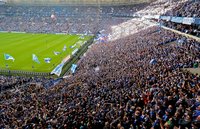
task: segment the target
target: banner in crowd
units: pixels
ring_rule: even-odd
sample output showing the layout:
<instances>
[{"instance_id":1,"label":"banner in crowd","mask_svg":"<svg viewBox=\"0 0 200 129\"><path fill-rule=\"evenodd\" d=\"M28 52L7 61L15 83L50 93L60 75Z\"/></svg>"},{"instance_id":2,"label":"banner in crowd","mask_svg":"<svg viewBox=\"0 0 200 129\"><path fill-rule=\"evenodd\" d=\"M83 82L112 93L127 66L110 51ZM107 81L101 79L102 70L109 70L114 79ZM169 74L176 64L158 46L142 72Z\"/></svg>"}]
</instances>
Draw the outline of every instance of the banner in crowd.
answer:
<instances>
[{"instance_id":1,"label":"banner in crowd","mask_svg":"<svg viewBox=\"0 0 200 129\"><path fill-rule=\"evenodd\" d=\"M72 64L71 68L71 72L74 73L75 73L77 66L76 64Z\"/></svg>"},{"instance_id":2,"label":"banner in crowd","mask_svg":"<svg viewBox=\"0 0 200 129\"><path fill-rule=\"evenodd\" d=\"M183 22L183 24L192 25L190 24L194 23L195 19L190 17L184 17L183 20L182 24Z\"/></svg>"},{"instance_id":3,"label":"banner in crowd","mask_svg":"<svg viewBox=\"0 0 200 129\"><path fill-rule=\"evenodd\" d=\"M200 25L200 18L195 18L194 24L199 25Z\"/></svg>"},{"instance_id":4,"label":"banner in crowd","mask_svg":"<svg viewBox=\"0 0 200 129\"><path fill-rule=\"evenodd\" d=\"M160 15L144 15L143 18L150 19L159 19L160 17Z\"/></svg>"},{"instance_id":5,"label":"banner in crowd","mask_svg":"<svg viewBox=\"0 0 200 129\"><path fill-rule=\"evenodd\" d=\"M171 21L177 23L182 23L183 21L183 17L172 17Z\"/></svg>"},{"instance_id":6,"label":"banner in crowd","mask_svg":"<svg viewBox=\"0 0 200 129\"><path fill-rule=\"evenodd\" d=\"M171 16L161 16L160 18L163 20L170 21L171 20Z\"/></svg>"},{"instance_id":7,"label":"banner in crowd","mask_svg":"<svg viewBox=\"0 0 200 129\"><path fill-rule=\"evenodd\" d=\"M187 17L177 17L165 16L161 16L160 19L167 21L171 21L172 22L186 24L186 25L197 24L197 25L200 24L200 19L199 18Z\"/></svg>"}]
</instances>

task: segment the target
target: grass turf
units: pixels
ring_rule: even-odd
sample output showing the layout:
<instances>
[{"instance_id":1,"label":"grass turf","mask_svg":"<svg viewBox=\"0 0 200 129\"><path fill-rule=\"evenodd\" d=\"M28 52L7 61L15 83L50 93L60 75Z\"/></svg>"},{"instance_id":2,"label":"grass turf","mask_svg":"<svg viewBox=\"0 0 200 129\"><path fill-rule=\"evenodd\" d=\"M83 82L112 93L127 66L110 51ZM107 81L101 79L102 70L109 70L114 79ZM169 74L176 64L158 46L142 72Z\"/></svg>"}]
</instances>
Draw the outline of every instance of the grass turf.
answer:
<instances>
[{"instance_id":1,"label":"grass turf","mask_svg":"<svg viewBox=\"0 0 200 129\"><path fill-rule=\"evenodd\" d=\"M21 33L0 33L0 69L28 71L39 72L51 72L63 59L69 55L71 55L72 51L77 48L82 48L80 47L82 46L77 44L75 48L70 48L70 46L72 46L79 41L83 42L88 40L93 37L91 36L87 36L86 35L84 39L79 39L80 35L67 35L45 34L41 34ZM4 53L9 54L15 58L15 59L14 63L12 60L5 60L4 55ZM32 61L32 54L36 54L40 62L40 64L35 63L37 62ZM44 60L44 58L48 58L46 57L52 58L51 63L47 64ZM62 53L58 55L54 55L54 50ZM63 52L62 50L64 46L65 44L67 48L67 50Z\"/></svg>"}]
</instances>

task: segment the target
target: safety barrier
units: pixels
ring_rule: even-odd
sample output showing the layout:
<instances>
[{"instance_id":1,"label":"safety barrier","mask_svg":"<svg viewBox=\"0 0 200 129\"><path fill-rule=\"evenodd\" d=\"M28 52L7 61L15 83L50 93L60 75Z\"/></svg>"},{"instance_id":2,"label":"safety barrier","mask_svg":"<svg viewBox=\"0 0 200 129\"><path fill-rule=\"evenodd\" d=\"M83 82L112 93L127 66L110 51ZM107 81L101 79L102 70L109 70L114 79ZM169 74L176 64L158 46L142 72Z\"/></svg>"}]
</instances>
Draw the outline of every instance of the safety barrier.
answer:
<instances>
[{"instance_id":1,"label":"safety barrier","mask_svg":"<svg viewBox=\"0 0 200 129\"><path fill-rule=\"evenodd\" d=\"M196 17L179 17L167 16L153 15L146 15L142 17L145 17L143 18L151 19L155 19L159 20L159 19L167 21L175 22L176 23L180 23L188 25L192 25L192 24L196 25L200 25L200 18Z\"/></svg>"},{"instance_id":2,"label":"safety barrier","mask_svg":"<svg viewBox=\"0 0 200 129\"><path fill-rule=\"evenodd\" d=\"M20 76L50 76L50 73L40 72L36 72L26 71L14 70L10 70L0 69L0 75L5 75Z\"/></svg>"}]
</instances>

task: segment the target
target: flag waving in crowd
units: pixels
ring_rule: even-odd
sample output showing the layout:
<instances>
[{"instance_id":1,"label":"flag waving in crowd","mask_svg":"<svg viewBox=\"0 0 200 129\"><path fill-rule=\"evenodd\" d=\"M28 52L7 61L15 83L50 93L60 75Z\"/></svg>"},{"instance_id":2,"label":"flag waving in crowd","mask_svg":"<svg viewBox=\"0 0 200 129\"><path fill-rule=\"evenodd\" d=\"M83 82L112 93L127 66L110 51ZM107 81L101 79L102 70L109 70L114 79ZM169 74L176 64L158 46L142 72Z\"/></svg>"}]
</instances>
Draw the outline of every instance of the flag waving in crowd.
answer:
<instances>
[{"instance_id":1,"label":"flag waving in crowd","mask_svg":"<svg viewBox=\"0 0 200 129\"><path fill-rule=\"evenodd\" d=\"M34 54L32 54L32 60L37 63L39 64L41 62L37 59L39 58Z\"/></svg>"},{"instance_id":2,"label":"flag waving in crowd","mask_svg":"<svg viewBox=\"0 0 200 129\"><path fill-rule=\"evenodd\" d=\"M52 74L56 74L54 75L60 76L62 71L62 69L64 65L64 63L60 63L60 64L55 67L55 69L50 73Z\"/></svg>"},{"instance_id":3,"label":"flag waving in crowd","mask_svg":"<svg viewBox=\"0 0 200 129\"><path fill-rule=\"evenodd\" d=\"M14 57L9 54L4 54L5 61L6 60L12 60L14 63L15 58L14 60Z\"/></svg>"},{"instance_id":4,"label":"flag waving in crowd","mask_svg":"<svg viewBox=\"0 0 200 129\"><path fill-rule=\"evenodd\" d=\"M76 64L72 64L71 70L72 74L73 72L74 74L77 67L77 65Z\"/></svg>"}]
</instances>

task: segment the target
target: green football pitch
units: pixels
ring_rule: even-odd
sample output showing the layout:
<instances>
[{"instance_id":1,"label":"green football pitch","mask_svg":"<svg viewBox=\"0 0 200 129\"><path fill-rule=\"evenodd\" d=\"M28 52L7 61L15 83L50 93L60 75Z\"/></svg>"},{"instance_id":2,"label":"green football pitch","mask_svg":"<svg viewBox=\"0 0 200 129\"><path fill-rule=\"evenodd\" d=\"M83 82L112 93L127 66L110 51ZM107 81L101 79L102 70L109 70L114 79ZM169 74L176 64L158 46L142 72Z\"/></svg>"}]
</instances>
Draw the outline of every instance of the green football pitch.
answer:
<instances>
[{"instance_id":1,"label":"green football pitch","mask_svg":"<svg viewBox=\"0 0 200 129\"><path fill-rule=\"evenodd\" d=\"M82 39L81 40L80 35L73 35L67 34L69 35L59 34L42 34L20 33L0 33L0 69L7 70L17 70L35 72L50 72L59 64L60 64L63 59L72 54L72 53L76 48L81 49L81 43L79 42L84 42L92 38L92 36L86 36ZM10 60L5 60L4 55L5 53L10 55L15 59L14 61ZM32 54L35 54L38 58L40 62L39 64L33 61L32 58ZM43 58L51 58L51 59L50 63L46 63ZM56 55L55 56L54 52L60 52L60 54ZM63 51L63 49L66 44L66 51ZM74 45L73 49L69 46L73 46Z\"/></svg>"}]
</instances>

